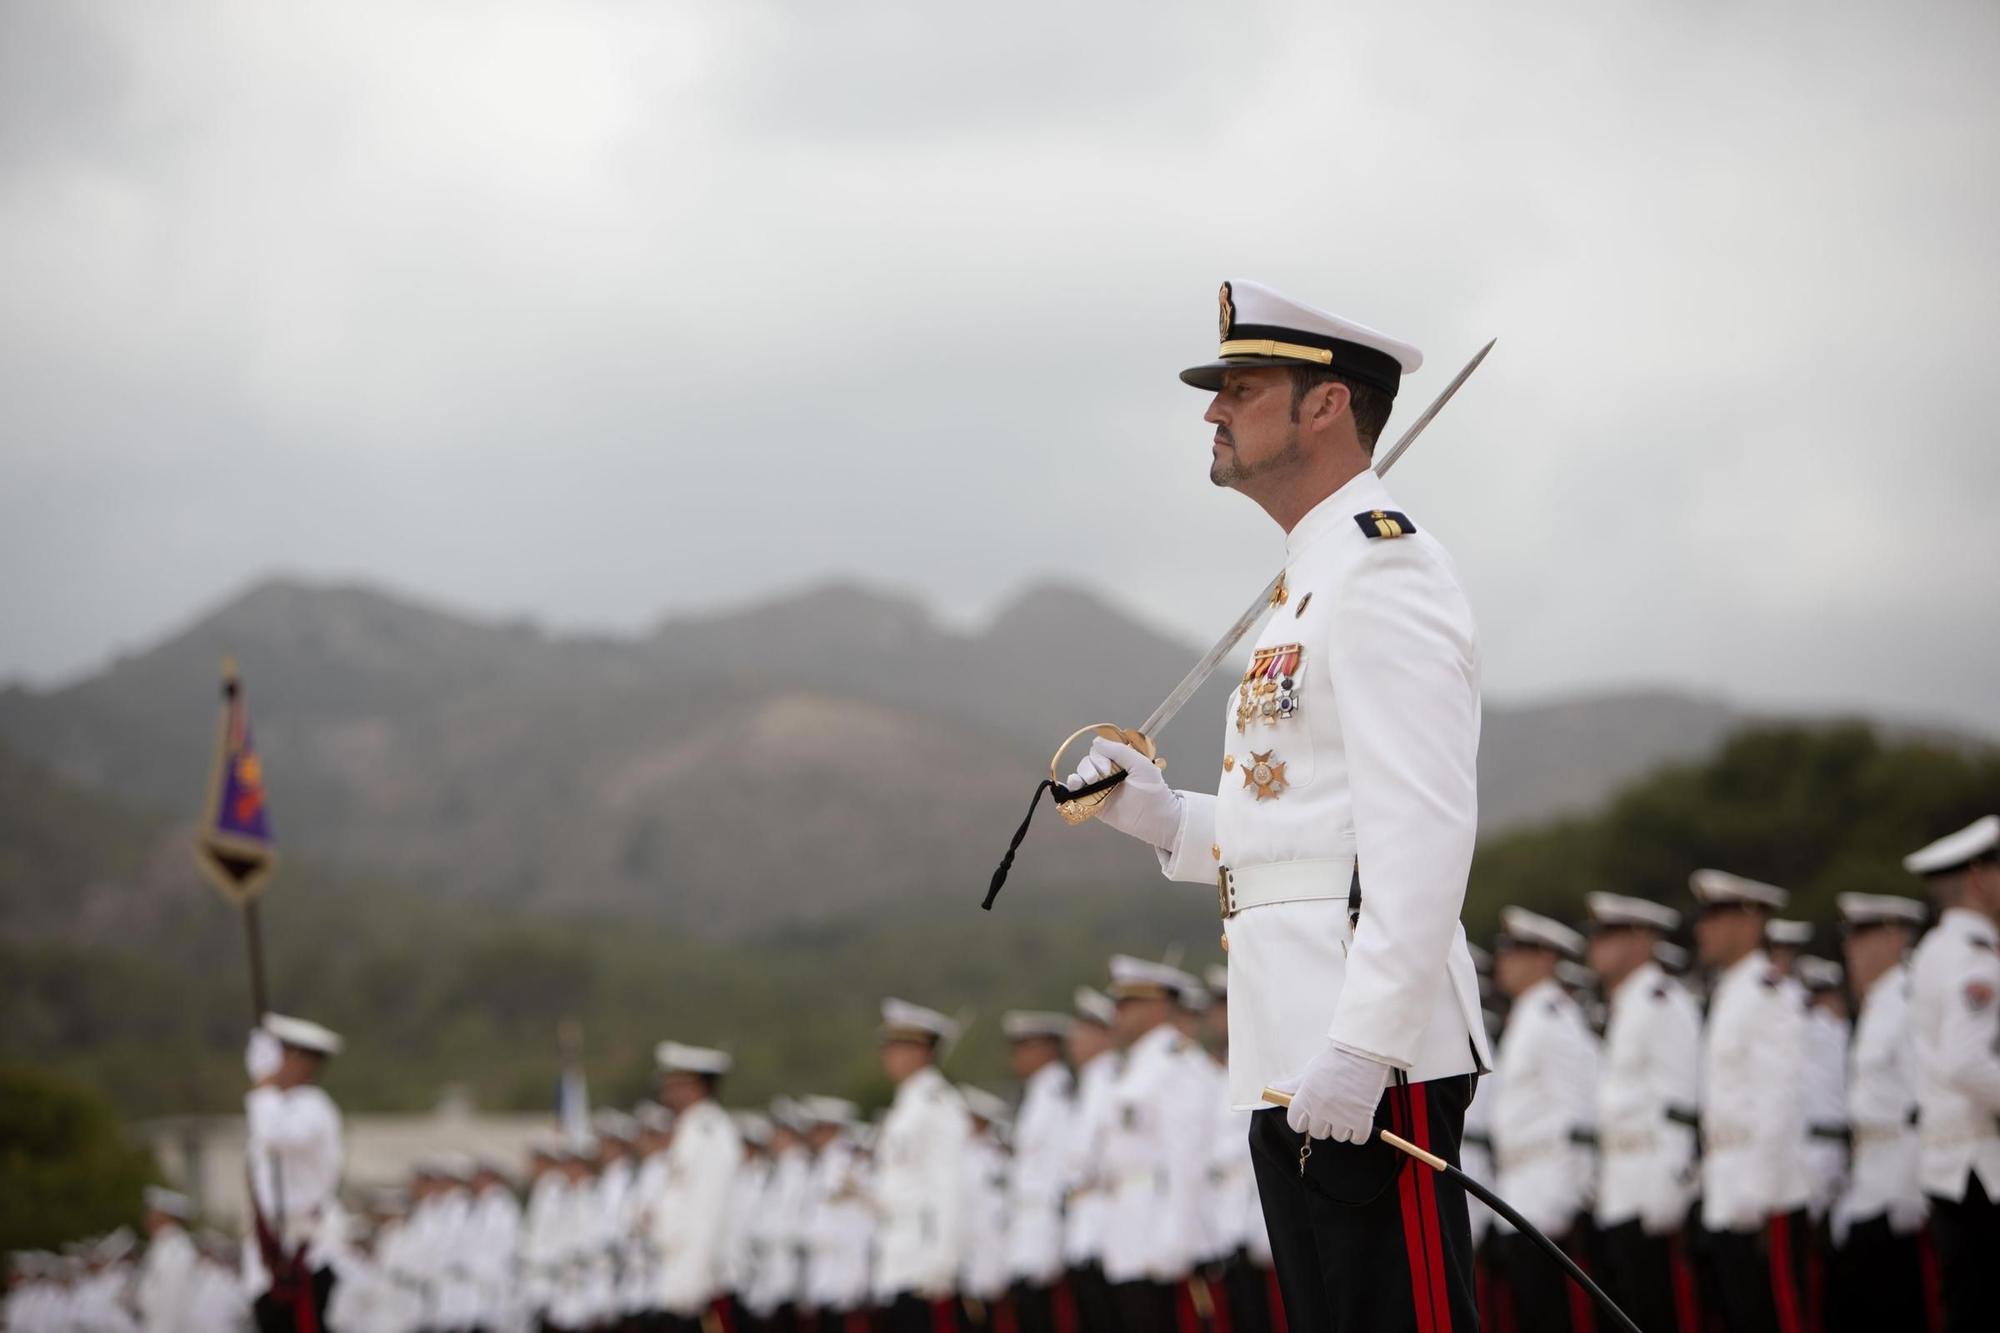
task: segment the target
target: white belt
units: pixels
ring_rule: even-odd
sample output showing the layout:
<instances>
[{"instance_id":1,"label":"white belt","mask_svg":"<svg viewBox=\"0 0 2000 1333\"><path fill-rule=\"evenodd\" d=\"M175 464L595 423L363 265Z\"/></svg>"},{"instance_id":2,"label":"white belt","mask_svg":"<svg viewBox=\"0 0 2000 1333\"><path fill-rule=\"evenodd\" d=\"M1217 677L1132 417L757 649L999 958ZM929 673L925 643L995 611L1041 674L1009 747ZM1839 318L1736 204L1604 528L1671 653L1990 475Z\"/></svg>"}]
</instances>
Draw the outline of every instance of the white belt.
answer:
<instances>
[{"instance_id":1,"label":"white belt","mask_svg":"<svg viewBox=\"0 0 2000 1333\"><path fill-rule=\"evenodd\" d=\"M1347 899L1355 867L1352 856L1281 862L1240 868L1221 867L1218 872L1218 904L1224 921L1250 908L1284 902Z\"/></svg>"}]
</instances>

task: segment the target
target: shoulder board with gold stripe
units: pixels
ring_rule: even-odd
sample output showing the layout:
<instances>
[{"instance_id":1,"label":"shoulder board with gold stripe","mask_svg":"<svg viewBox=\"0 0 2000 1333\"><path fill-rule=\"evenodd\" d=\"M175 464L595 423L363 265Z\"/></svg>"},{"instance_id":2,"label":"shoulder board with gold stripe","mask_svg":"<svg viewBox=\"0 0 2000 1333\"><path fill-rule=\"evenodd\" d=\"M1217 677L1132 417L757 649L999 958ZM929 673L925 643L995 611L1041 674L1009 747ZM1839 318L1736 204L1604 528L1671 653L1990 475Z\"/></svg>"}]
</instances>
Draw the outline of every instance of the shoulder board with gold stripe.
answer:
<instances>
[{"instance_id":1,"label":"shoulder board with gold stripe","mask_svg":"<svg viewBox=\"0 0 2000 1333\"><path fill-rule=\"evenodd\" d=\"M1376 509L1355 514L1355 520L1365 536L1371 539L1382 538L1396 538L1418 531L1413 522L1402 512Z\"/></svg>"}]
</instances>

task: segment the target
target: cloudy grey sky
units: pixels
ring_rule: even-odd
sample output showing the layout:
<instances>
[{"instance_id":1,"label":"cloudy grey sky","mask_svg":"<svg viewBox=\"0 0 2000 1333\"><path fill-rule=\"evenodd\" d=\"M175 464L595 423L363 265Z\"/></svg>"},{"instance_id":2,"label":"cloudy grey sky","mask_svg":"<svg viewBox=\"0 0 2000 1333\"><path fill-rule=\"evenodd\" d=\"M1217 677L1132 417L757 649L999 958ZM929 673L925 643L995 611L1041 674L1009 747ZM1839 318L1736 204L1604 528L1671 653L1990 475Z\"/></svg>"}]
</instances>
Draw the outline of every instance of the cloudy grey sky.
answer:
<instances>
[{"instance_id":1,"label":"cloudy grey sky","mask_svg":"<svg viewBox=\"0 0 2000 1333\"><path fill-rule=\"evenodd\" d=\"M1393 481L1404 507L1453 547L1483 623L1489 690L1502 699L1635 681L1677 683L1762 703L1852 703L2000 729L2000 473L1993 377L2000 290L2000 5L1968 3L1297 5L560 0L310 5L7 0L0 27L0 675L57 681L151 640L265 571L368 578L467 610L612 629L844 575L917 592L957 621L977 621L1031 579L1080 576L1191 639L1209 639L1282 558L1278 533L1247 502L1208 487L1204 401L1172 372L1211 351L1217 282L1253 277L1412 339L1430 354L1392 430L1490 335L1500 348Z\"/></svg>"}]
</instances>

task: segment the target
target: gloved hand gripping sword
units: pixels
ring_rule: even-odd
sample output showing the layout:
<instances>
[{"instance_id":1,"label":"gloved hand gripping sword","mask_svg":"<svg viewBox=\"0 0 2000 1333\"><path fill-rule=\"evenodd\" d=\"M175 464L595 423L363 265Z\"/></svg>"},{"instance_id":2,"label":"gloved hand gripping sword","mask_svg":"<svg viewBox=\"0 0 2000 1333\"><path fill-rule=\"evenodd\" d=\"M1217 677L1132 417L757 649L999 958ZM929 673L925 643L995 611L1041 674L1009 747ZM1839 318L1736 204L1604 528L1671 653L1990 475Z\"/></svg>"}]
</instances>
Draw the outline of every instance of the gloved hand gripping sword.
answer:
<instances>
[{"instance_id":1,"label":"gloved hand gripping sword","mask_svg":"<svg viewBox=\"0 0 2000 1333\"><path fill-rule=\"evenodd\" d=\"M990 910L1011 869L1016 854L1029 829L1044 792L1051 792L1064 822L1076 826L1098 815L1113 790L1127 779L1128 772L1114 767L1109 774L1071 790L1059 778L1063 756L1075 742L1087 735L1127 744L1161 768L1166 766L1154 739L1237 645L1278 602L1285 575L1281 570L1226 632L1136 730L1105 723L1081 727L1065 739L1052 757L1048 779L1038 785L1029 809L992 878L981 909ZM1373 467L1378 476L1385 475L1465 382L1496 344L1494 339L1480 349Z\"/></svg>"}]
</instances>

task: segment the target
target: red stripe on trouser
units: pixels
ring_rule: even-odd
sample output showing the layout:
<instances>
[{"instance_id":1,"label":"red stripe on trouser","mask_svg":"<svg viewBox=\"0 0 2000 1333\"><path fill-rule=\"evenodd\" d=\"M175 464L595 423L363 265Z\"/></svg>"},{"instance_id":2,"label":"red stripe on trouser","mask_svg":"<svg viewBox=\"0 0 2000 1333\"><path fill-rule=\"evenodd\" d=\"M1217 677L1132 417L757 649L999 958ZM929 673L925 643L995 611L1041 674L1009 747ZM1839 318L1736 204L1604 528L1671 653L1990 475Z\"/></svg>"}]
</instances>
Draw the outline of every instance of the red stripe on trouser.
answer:
<instances>
[{"instance_id":1,"label":"red stripe on trouser","mask_svg":"<svg viewBox=\"0 0 2000 1333\"><path fill-rule=\"evenodd\" d=\"M870 1333L871 1320L867 1312L858 1310L845 1314L843 1322L843 1333Z\"/></svg>"},{"instance_id":2,"label":"red stripe on trouser","mask_svg":"<svg viewBox=\"0 0 2000 1333\"><path fill-rule=\"evenodd\" d=\"M1400 1211L1406 1247L1406 1259L1410 1274L1416 1333L1436 1333L1431 1300L1423 1236L1423 1225L1418 1197L1417 1164L1413 1159L1405 1159L1399 1166L1397 1174ZM1412 1132L1408 1115L1411 1098L1407 1085L1398 1085L1389 1091L1391 1129L1405 1137Z\"/></svg>"},{"instance_id":3,"label":"red stripe on trouser","mask_svg":"<svg viewBox=\"0 0 2000 1333\"><path fill-rule=\"evenodd\" d=\"M1272 1333L1289 1333L1287 1314L1282 1290L1274 1267L1266 1270L1266 1281Z\"/></svg>"},{"instance_id":4,"label":"red stripe on trouser","mask_svg":"<svg viewBox=\"0 0 2000 1333\"><path fill-rule=\"evenodd\" d=\"M1452 1326L1451 1308L1441 1244L1441 1229L1435 1187L1435 1173L1428 1168L1420 1169L1414 1161L1409 1168L1419 1179L1418 1194L1422 1219L1434 1324L1442 1333L1450 1333ZM1428 1126L1428 1092L1420 1083L1410 1089L1413 1143L1426 1151L1432 1149Z\"/></svg>"},{"instance_id":5,"label":"red stripe on trouser","mask_svg":"<svg viewBox=\"0 0 2000 1333\"><path fill-rule=\"evenodd\" d=\"M1058 1281L1051 1294L1055 1333L1079 1333L1079 1322L1074 1293L1069 1280L1065 1277Z\"/></svg>"},{"instance_id":6,"label":"red stripe on trouser","mask_svg":"<svg viewBox=\"0 0 2000 1333\"><path fill-rule=\"evenodd\" d=\"M1595 1309L1587 1292L1578 1283L1565 1281L1565 1288L1572 1333L1596 1333ZM1565 1247L1565 1251L1577 1265L1588 1274L1589 1268L1582 1256Z\"/></svg>"},{"instance_id":7,"label":"red stripe on trouser","mask_svg":"<svg viewBox=\"0 0 2000 1333\"><path fill-rule=\"evenodd\" d=\"M1210 1285L1210 1294L1212 1306L1210 1326L1212 1333L1233 1333L1233 1315L1227 1283L1219 1281Z\"/></svg>"},{"instance_id":8,"label":"red stripe on trouser","mask_svg":"<svg viewBox=\"0 0 2000 1333\"><path fill-rule=\"evenodd\" d=\"M1018 1322L1013 1303L1010 1298L1003 1297L995 1306L991 1307L992 1323L996 1333L1018 1333Z\"/></svg>"},{"instance_id":9,"label":"red stripe on trouser","mask_svg":"<svg viewBox=\"0 0 2000 1333\"><path fill-rule=\"evenodd\" d=\"M1196 1312L1189 1282L1184 1280L1176 1284L1174 1291L1176 1325L1180 1333L1200 1333L1200 1321Z\"/></svg>"},{"instance_id":10,"label":"red stripe on trouser","mask_svg":"<svg viewBox=\"0 0 2000 1333\"><path fill-rule=\"evenodd\" d=\"M1682 1238L1674 1235L1669 1242L1669 1261L1673 1295L1675 1305L1677 1333L1701 1333L1701 1320L1694 1274L1686 1255Z\"/></svg>"},{"instance_id":11,"label":"red stripe on trouser","mask_svg":"<svg viewBox=\"0 0 2000 1333\"><path fill-rule=\"evenodd\" d=\"M957 1333L957 1302L948 1299L929 1302L933 1333Z\"/></svg>"},{"instance_id":12,"label":"red stripe on trouser","mask_svg":"<svg viewBox=\"0 0 2000 1333\"><path fill-rule=\"evenodd\" d=\"M1769 1272L1774 1305L1780 1333L1804 1333L1800 1315L1794 1271L1793 1241L1789 1215L1771 1217L1769 1224Z\"/></svg>"},{"instance_id":13,"label":"red stripe on trouser","mask_svg":"<svg viewBox=\"0 0 2000 1333\"><path fill-rule=\"evenodd\" d=\"M1919 1261L1928 1333L1942 1333L1944 1326L1944 1307L1942 1287L1941 1265L1936 1252L1933 1234L1929 1225L1925 1225L1918 1233Z\"/></svg>"}]
</instances>

